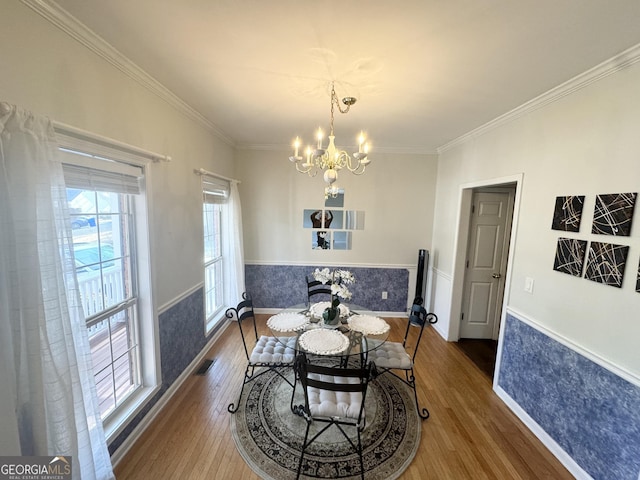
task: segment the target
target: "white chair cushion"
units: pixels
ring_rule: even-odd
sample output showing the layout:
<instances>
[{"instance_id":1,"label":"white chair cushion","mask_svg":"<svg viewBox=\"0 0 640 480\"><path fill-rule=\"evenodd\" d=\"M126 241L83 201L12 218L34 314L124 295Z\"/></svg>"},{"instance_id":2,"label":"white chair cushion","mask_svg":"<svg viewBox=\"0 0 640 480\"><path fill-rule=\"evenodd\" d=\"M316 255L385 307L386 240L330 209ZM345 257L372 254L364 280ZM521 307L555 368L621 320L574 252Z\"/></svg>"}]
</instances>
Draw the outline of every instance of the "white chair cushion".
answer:
<instances>
[{"instance_id":1,"label":"white chair cushion","mask_svg":"<svg viewBox=\"0 0 640 480\"><path fill-rule=\"evenodd\" d=\"M250 358L250 362L254 364L259 363L282 363L284 364L293 363L296 354L295 349L296 341L296 337L285 337L278 339L274 337L265 336L261 336L251 353Z\"/></svg>"},{"instance_id":2,"label":"white chair cushion","mask_svg":"<svg viewBox=\"0 0 640 480\"><path fill-rule=\"evenodd\" d=\"M401 343L393 342L386 342L375 349L368 352L368 359L376 364L377 367L383 368L408 370L412 368L412 362L410 357L405 350Z\"/></svg>"},{"instance_id":3,"label":"white chair cushion","mask_svg":"<svg viewBox=\"0 0 640 480\"><path fill-rule=\"evenodd\" d=\"M362 402L362 392L346 392L323 390L313 387L308 387L308 394L310 414L314 417L342 417L358 419ZM309 373L309 378L338 384L353 383L360 383L359 378L352 378L333 376L314 374Z\"/></svg>"}]
</instances>

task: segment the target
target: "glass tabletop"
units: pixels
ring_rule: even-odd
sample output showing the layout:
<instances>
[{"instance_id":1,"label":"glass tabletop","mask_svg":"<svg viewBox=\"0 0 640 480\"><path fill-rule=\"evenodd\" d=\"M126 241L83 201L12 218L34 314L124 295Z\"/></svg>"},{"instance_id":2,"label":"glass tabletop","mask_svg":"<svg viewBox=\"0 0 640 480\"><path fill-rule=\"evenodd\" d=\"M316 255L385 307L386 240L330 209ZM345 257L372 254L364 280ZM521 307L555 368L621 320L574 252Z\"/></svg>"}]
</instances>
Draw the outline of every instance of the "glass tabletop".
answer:
<instances>
[{"instance_id":1,"label":"glass tabletop","mask_svg":"<svg viewBox=\"0 0 640 480\"><path fill-rule=\"evenodd\" d=\"M309 305L301 304L289 307L268 319L267 323L272 335L285 345L291 345L291 337L296 337L295 348L296 352L303 352L315 355L344 357L354 355L363 355L383 344L389 335L390 327L385 320L377 316L366 308L352 304L340 304L340 318L336 325L327 325L322 318L322 311L329 306L329 302L320 302Z\"/></svg>"}]
</instances>

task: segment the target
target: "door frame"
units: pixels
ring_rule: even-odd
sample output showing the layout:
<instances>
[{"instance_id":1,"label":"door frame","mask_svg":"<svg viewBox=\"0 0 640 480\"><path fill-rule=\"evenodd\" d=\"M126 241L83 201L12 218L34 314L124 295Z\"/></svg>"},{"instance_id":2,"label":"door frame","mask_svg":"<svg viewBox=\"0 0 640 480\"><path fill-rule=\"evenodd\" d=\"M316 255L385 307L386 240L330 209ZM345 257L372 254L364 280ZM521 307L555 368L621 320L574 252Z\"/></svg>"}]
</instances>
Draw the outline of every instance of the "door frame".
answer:
<instances>
[{"instance_id":1,"label":"door frame","mask_svg":"<svg viewBox=\"0 0 640 480\"><path fill-rule=\"evenodd\" d=\"M498 340L499 346L501 341L505 324L506 307L509 301L513 263L518 226L520 202L524 173L482 180L460 185L459 190L458 214L456 235L454 241L454 260L452 281L450 318L448 336L448 341L458 341L460 332L460 320L462 311L465 268L469 237L472 199L474 189L482 187L498 187L515 184L515 193L507 262L507 266L500 317L500 330ZM496 371L499 371L500 349L498 347L498 356L496 360ZM494 387L498 379L498 375L494 375Z\"/></svg>"},{"instance_id":2,"label":"door frame","mask_svg":"<svg viewBox=\"0 0 640 480\"><path fill-rule=\"evenodd\" d=\"M489 320L492 324L491 331L491 340L497 340L499 335L499 327L501 323L502 302L506 288L506 270L508 267L508 255L509 244L506 239L510 239L513 221L512 220L514 207L516 183L510 183L498 186L494 185L487 187L478 187L471 189L472 201L477 194L484 193L493 193L506 194L508 197L506 202L508 211L502 239L502 253L499 262L498 272L505 274L499 281L497 285L498 290L496 300L494 318ZM469 288L467 275L468 276L470 272L470 268L465 268L463 291L463 297L462 308L464 308L467 300L465 297L465 289ZM473 234L470 228L467 243L466 262L469 262L469 253L468 249L473 246L469 243ZM460 318L459 338L461 335L462 324L465 322ZM473 222L471 220L473 213L470 213L470 226Z\"/></svg>"}]
</instances>

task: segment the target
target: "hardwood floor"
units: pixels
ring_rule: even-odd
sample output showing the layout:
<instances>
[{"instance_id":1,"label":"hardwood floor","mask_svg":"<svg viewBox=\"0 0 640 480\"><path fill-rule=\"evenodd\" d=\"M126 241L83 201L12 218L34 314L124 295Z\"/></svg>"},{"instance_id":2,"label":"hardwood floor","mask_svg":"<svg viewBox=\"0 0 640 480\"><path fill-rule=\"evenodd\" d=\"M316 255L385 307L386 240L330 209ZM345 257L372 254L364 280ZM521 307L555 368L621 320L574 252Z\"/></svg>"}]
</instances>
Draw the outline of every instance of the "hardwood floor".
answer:
<instances>
[{"instance_id":1,"label":"hardwood floor","mask_svg":"<svg viewBox=\"0 0 640 480\"><path fill-rule=\"evenodd\" d=\"M458 347L445 341L432 329L426 329L417 360L418 395L432 416L422 423L422 434L418 453L401 479L450 479L454 480L471 479L570 479L574 478L519 420L493 392L491 382ZM239 334L235 325L230 325L206 356L216 361L205 376L190 376L180 389L119 464L115 472L118 480L157 479L255 479L259 478L246 464L237 451L230 431L227 404L236 401L246 363ZM401 339L406 319L387 319L392 326L391 340ZM267 315L257 315L262 331L266 333Z\"/></svg>"},{"instance_id":2,"label":"hardwood floor","mask_svg":"<svg viewBox=\"0 0 640 480\"><path fill-rule=\"evenodd\" d=\"M465 339L461 338L456 342L456 346L489 378L493 380L497 351L497 341L488 339Z\"/></svg>"}]
</instances>

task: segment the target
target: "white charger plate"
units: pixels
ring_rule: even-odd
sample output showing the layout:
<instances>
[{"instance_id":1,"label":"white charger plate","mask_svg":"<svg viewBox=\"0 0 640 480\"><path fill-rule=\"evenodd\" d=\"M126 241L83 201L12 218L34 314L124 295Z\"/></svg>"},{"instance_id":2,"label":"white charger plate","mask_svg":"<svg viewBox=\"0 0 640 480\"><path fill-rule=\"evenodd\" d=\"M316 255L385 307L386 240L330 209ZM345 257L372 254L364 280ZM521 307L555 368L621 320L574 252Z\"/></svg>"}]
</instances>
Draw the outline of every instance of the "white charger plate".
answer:
<instances>
[{"instance_id":1,"label":"white charger plate","mask_svg":"<svg viewBox=\"0 0 640 480\"><path fill-rule=\"evenodd\" d=\"M349 339L338 330L320 328L307 331L300 335L298 342L301 347L308 352L314 354L325 355L338 354L343 352L349 347Z\"/></svg>"},{"instance_id":2,"label":"white charger plate","mask_svg":"<svg viewBox=\"0 0 640 480\"><path fill-rule=\"evenodd\" d=\"M367 315L354 315L347 320L350 329L361 333L364 335L379 335L387 333L390 328L389 324L383 319L378 317Z\"/></svg>"},{"instance_id":3,"label":"white charger plate","mask_svg":"<svg viewBox=\"0 0 640 480\"><path fill-rule=\"evenodd\" d=\"M266 325L272 330L282 332L295 332L304 329L309 322L309 318L302 314L291 312L283 312L269 318Z\"/></svg>"}]
</instances>

